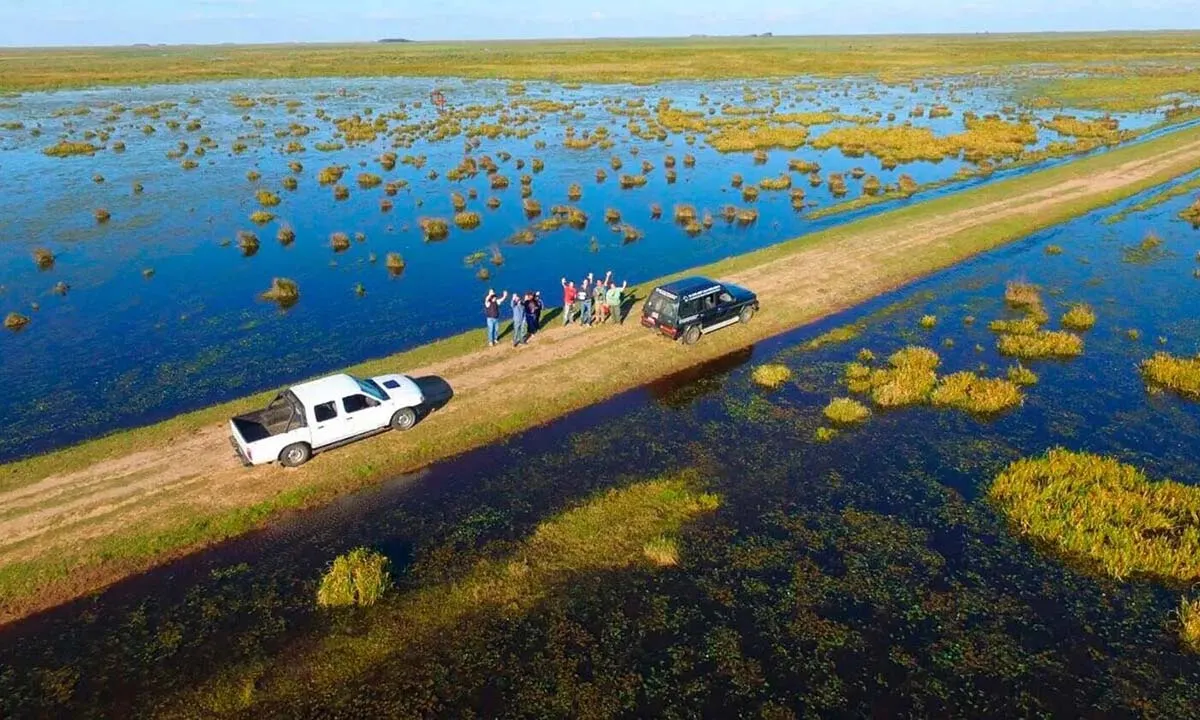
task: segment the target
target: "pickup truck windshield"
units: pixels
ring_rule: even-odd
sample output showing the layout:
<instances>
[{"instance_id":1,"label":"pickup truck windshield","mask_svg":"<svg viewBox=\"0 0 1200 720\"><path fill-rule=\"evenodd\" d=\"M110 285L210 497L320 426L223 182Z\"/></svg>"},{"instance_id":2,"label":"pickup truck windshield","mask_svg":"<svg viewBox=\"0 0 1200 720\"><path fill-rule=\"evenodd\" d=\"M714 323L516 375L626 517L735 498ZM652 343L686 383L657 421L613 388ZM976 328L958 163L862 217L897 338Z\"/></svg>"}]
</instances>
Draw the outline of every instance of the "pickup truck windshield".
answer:
<instances>
[{"instance_id":1,"label":"pickup truck windshield","mask_svg":"<svg viewBox=\"0 0 1200 720\"><path fill-rule=\"evenodd\" d=\"M386 401L390 398L383 389L376 383L372 380L366 379L355 378L355 381L363 392L381 401Z\"/></svg>"},{"instance_id":2,"label":"pickup truck windshield","mask_svg":"<svg viewBox=\"0 0 1200 720\"><path fill-rule=\"evenodd\" d=\"M650 296L646 302L644 312L647 313L658 313L659 319L669 322L673 322L676 318L676 301L660 290L656 289Z\"/></svg>"}]
</instances>

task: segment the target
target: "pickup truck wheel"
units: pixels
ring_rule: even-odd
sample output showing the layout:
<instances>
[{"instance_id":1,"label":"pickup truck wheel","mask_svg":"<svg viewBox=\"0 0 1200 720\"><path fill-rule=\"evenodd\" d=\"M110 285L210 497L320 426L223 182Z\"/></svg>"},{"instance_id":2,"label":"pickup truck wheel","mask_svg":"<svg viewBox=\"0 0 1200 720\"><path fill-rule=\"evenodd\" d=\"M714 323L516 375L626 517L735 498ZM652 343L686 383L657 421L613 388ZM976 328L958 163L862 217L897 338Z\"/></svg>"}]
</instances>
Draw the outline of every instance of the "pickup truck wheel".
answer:
<instances>
[{"instance_id":1,"label":"pickup truck wheel","mask_svg":"<svg viewBox=\"0 0 1200 720\"><path fill-rule=\"evenodd\" d=\"M279 463L286 467L297 467L307 462L311 457L312 451L310 446L306 443L295 443L285 447L281 452L279 458Z\"/></svg>"},{"instance_id":2,"label":"pickup truck wheel","mask_svg":"<svg viewBox=\"0 0 1200 720\"><path fill-rule=\"evenodd\" d=\"M415 425L417 418L416 411L412 408L405 408L396 412L391 419L391 426L394 430L403 431L410 429Z\"/></svg>"},{"instance_id":3,"label":"pickup truck wheel","mask_svg":"<svg viewBox=\"0 0 1200 720\"><path fill-rule=\"evenodd\" d=\"M739 321L743 324L749 323L755 314L755 309L751 306L746 306L741 311L739 315Z\"/></svg>"},{"instance_id":4,"label":"pickup truck wheel","mask_svg":"<svg viewBox=\"0 0 1200 720\"><path fill-rule=\"evenodd\" d=\"M687 345L694 345L700 338L702 333L699 325L693 325L684 332L682 339L683 343Z\"/></svg>"}]
</instances>

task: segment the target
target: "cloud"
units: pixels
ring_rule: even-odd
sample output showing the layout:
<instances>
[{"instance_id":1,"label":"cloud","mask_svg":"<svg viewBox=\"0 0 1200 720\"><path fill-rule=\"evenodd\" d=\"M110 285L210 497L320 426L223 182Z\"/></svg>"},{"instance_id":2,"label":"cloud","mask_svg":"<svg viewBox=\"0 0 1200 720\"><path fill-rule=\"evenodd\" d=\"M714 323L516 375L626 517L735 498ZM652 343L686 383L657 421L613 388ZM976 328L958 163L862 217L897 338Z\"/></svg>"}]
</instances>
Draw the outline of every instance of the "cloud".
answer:
<instances>
[{"instance_id":1,"label":"cloud","mask_svg":"<svg viewBox=\"0 0 1200 720\"><path fill-rule=\"evenodd\" d=\"M605 14L599 11L592 11L590 17L594 20L601 20L605 18Z\"/></svg>"}]
</instances>

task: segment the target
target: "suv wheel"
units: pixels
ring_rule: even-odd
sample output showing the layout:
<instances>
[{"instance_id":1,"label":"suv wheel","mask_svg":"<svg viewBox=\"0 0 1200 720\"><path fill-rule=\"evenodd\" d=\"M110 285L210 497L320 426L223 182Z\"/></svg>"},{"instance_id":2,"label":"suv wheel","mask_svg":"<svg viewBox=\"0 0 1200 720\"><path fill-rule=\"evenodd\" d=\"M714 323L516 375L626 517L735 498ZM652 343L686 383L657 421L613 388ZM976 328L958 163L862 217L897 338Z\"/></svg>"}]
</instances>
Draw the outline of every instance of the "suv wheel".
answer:
<instances>
[{"instance_id":1,"label":"suv wheel","mask_svg":"<svg viewBox=\"0 0 1200 720\"><path fill-rule=\"evenodd\" d=\"M740 323L745 324L750 322L754 315L755 311L753 307L748 305L742 309L739 315L739 319Z\"/></svg>"},{"instance_id":2,"label":"suv wheel","mask_svg":"<svg viewBox=\"0 0 1200 720\"><path fill-rule=\"evenodd\" d=\"M279 463L285 467L297 467L307 462L311 457L312 451L310 446L306 443L294 443L285 447L281 452L279 458Z\"/></svg>"},{"instance_id":3,"label":"suv wheel","mask_svg":"<svg viewBox=\"0 0 1200 720\"><path fill-rule=\"evenodd\" d=\"M404 408L396 412L391 419L391 426L394 430L403 431L410 429L415 425L417 418L414 408Z\"/></svg>"},{"instance_id":4,"label":"suv wheel","mask_svg":"<svg viewBox=\"0 0 1200 720\"><path fill-rule=\"evenodd\" d=\"M684 333L682 337L683 343L687 345L694 345L700 338L702 333L699 325L691 325Z\"/></svg>"}]
</instances>

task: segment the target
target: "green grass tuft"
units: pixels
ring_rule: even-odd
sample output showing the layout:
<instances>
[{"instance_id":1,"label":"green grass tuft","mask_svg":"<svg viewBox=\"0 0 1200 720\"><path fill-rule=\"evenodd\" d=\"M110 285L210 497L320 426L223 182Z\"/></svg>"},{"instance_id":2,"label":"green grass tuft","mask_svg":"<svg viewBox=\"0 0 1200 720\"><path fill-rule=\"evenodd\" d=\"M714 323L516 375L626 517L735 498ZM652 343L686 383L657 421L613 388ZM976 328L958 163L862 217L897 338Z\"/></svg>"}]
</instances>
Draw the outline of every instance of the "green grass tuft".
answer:
<instances>
[{"instance_id":1,"label":"green grass tuft","mask_svg":"<svg viewBox=\"0 0 1200 720\"><path fill-rule=\"evenodd\" d=\"M1096 318L1093 310L1087 304L1075 304L1061 317L1061 323L1064 328L1076 331L1085 331L1091 329L1095 324Z\"/></svg>"},{"instance_id":2,"label":"green grass tuft","mask_svg":"<svg viewBox=\"0 0 1200 720\"><path fill-rule=\"evenodd\" d=\"M835 423L843 425L850 425L860 423L868 419L871 414L869 408L860 402L851 398L835 398L824 408L823 412L826 418Z\"/></svg>"},{"instance_id":3,"label":"green grass tuft","mask_svg":"<svg viewBox=\"0 0 1200 720\"><path fill-rule=\"evenodd\" d=\"M360 547L337 557L323 577L317 592L316 601L320 607L369 606L379 601L391 586L391 579L388 560L384 555Z\"/></svg>"},{"instance_id":4,"label":"green grass tuft","mask_svg":"<svg viewBox=\"0 0 1200 720\"><path fill-rule=\"evenodd\" d=\"M767 364L755 367L751 375L753 382L763 387L771 389L777 389L782 386L790 380L792 376L792 372L790 368L785 365L779 364Z\"/></svg>"},{"instance_id":5,"label":"green grass tuft","mask_svg":"<svg viewBox=\"0 0 1200 720\"><path fill-rule=\"evenodd\" d=\"M930 395L930 402L936 407L949 407L974 413L985 414L994 413L1020 405L1023 401L1023 396L1018 383L1008 379L979 377L975 372L958 372L941 378L937 386Z\"/></svg>"},{"instance_id":6,"label":"green grass tuft","mask_svg":"<svg viewBox=\"0 0 1200 720\"><path fill-rule=\"evenodd\" d=\"M277 277L272 280L271 287L259 295L262 299L278 303L284 306L290 306L295 304L299 298L299 292L298 285L295 281L288 278Z\"/></svg>"},{"instance_id":7,"label":"green grass tuft","mask_svg":"<svg viewBox=\"0 0 1200 720\"><path fill-rule=\"evenodd\" d=\"M1055 358L1068 358L1080 355L1083 350L1083 340L1077 335L1061 331L1039 331L1025 335L1003 334L998 338L997 347L1001 354L1024 359Z\"/></svg>"},{"instance_id":8,"label":"green grass tuft","mask_svg":"<svg viewBox=\"0 0 1200 720\"><path fill-rule=\"evenodd\" d=\"M1200 400L1200 358L1179 358L1164 352L1159 352L1141 363L1140 369L1146 383L1152 386L1169 389L1189 399Z\"/></svg>"}]
</instances>

